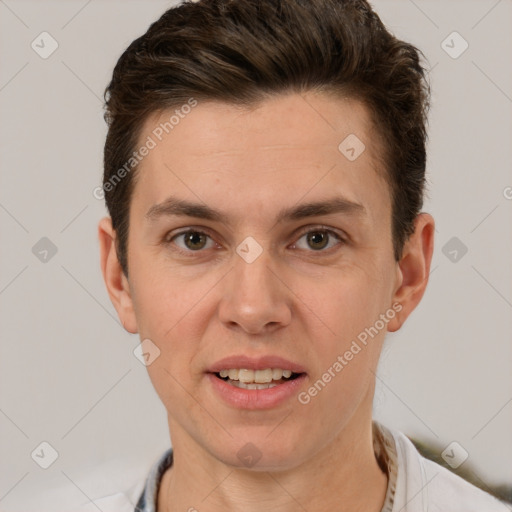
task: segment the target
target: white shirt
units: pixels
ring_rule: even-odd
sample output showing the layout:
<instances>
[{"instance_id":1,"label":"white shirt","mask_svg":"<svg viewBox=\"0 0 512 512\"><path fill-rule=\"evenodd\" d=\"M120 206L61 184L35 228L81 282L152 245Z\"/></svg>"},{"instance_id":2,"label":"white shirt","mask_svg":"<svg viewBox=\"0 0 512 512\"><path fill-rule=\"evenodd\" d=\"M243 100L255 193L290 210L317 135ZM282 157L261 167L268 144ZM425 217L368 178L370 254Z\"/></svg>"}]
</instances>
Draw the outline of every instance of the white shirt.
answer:
<instances>
[{"instance_id":1,"label":"white shirt","mask_svg":"<svg viewBox=\"0 0 512 512\"><path fill-rule=\"evenodd\" d=\"M423 457L412 443L403 433L386 427L374 420L373 427L375 452L380 465L388 474L388 486L384 505L381 512L512 512L512 505L501 501L471 484L438 464ZM77 512L97 512L98 508L104 512L156 512L156 500L161 477L165 471L172 463L172 449L169 449L156 461L145 481L138 482L126 491L98 498L78 509Z\"/></svg>"}]
</instances>

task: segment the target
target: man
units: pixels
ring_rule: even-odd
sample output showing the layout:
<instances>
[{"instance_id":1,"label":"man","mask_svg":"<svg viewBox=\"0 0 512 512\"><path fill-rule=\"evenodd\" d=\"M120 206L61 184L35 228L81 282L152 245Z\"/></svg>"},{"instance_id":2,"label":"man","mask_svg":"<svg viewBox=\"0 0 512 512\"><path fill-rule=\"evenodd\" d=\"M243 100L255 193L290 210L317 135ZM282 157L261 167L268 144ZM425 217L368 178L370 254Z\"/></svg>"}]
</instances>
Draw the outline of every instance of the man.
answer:
<instances>
[{"instance_id":1,"label":"man","mask_svg":"<svg viewBox=\"0 0 512 512\"><path fill-rule=\"evenodd\" d=\"M434 219L421 211L425 178L425 144L429 89L417 49L389 34L367 2L334 0L205 0L173 7L127 48L117 63L107 93L104 193L110 215L99 223L102 271L109 294L126 331L139 334L150 378L167 411L172 448L162 456L135 497L137 511L321 511L507 511L504 504L432 462L423 459L405 436L372 420L375 375L386 332L397 331L418 304L426 288L433 249ZM104 500L102 510L134 510L129 499Z\"/></svg>"}]
</instances>

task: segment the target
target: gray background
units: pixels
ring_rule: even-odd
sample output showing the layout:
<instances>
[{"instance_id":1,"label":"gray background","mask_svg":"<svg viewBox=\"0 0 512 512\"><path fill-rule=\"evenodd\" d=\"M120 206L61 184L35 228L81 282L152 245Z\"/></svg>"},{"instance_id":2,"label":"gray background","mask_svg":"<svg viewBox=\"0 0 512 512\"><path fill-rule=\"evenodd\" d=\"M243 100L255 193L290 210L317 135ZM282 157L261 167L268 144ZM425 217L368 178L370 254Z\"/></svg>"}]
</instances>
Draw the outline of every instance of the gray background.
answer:
<instances>
[{"instance_id":1,"label":"gray background","mask_svg":"<svg viewBox=\"0 0 512 512\"><path fill-rule=\"evenodd\" d=\"M99 267L97 222L105 213L104 204L93 197L93 189L100 184L105 127L101 96L120 53L172 4L167 1L30 1L0 0L1 73L0 82L1 156L0 223L2 237L0 275L1 346L0 371L0 511L56 510L123 488L143 476L169 443L165 411L151 386L144 366L132 355L139 338L122 330L104 287ZM512 343L512 204L511 145L512 137L511 2L506 0L454 1L377 1L373 3L384 22L398 36L414 43L424 51L432 68L433 105L431 113L428 173L430 185L425 210L433 214L437 222L436 244L430 283L422 303L399 332L388 336L379 370L374 417L408 435L435 443L441 450L455 440L470 454L466 464L474 468L484 483L512 483ZM60 46L48 59L42 59L30 46L43 30L49 32ZM60 456L44 471L30 456L43 440L51 444ZM441 43L456 30L470 45L457 59L447 54ZM51 240L58 250L43 263L31 250L43 236ZM448 38L452 52L460 50L462 41Z\"/></svg>"}]
</instances>

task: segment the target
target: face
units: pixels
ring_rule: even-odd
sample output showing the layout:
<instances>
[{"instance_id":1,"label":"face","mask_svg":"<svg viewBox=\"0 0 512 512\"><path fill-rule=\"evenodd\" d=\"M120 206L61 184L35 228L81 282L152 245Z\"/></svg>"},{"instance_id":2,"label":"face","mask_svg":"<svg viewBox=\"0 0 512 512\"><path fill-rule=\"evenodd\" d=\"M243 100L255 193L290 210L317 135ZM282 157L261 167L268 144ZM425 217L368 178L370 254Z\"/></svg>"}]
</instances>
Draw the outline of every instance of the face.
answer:
<instances>
[{"instance_id":1,"label":"face","mask_svg":"<svg viewBox=\"0 0 512 512\"><path fill-rule=\"evenodd\" d=\"M320 453L345 430L370 421L376 368L385 333L397 329L419 298L401 286L412 264L400 266L393 258L390 193L379 158L380 150L366 107L356 101L311 94L277 96L248 110L223 103L199 103L166 134L154 131L174 113L169 111L147 118L140 140L141 145L151 138L157 143L141 161L131 205L128 247L129 279L121 277L118 296L112 299L127 330L138 333L155 358L147 367L152 383L167 410L172 441L234 466L243 466L244 452L259 459L257 468L293 468ZM112 250L109 259L115 264Z\"/></svg>"}]
</instances>

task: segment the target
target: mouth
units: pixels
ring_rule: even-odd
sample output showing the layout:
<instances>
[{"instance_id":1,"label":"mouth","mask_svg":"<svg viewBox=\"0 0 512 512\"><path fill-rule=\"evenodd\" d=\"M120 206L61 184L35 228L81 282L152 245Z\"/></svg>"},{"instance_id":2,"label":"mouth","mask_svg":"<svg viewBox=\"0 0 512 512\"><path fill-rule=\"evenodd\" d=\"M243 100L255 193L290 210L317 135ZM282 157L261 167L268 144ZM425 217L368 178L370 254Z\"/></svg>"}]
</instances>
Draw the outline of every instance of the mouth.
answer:
<instances>
[{"instance_id":1,"label":"mouth","mask_svg":"<svg viewBox=\"0 0 512 512\"><path fill-rule=\"evenodd\" d=\"M275 387L296 379L303 375L303 372L294 372L288 369L274 368L268 368L260 370L255 370L242 368L240 369L230 368L232 369L223 369L218 372L212 372L219 379L234 387L249 390L263 390Z\"/></svg>"},{"instance_id":2,"label":"mouth","mask_svg":"<svg viewBox=\"0 0 512 512\"><path fill-rule=\"evenodd\" d=\"M306 368L296 362L274 355L268 355L257 357L251 357L246 354L241 354L224 358L211 365L206 371L207 381L211 387L212 392L225 404L235 409L258 410L268 410L278 407L294 398L305 384L307 377Z\"/></svg>"}]
</instances>

